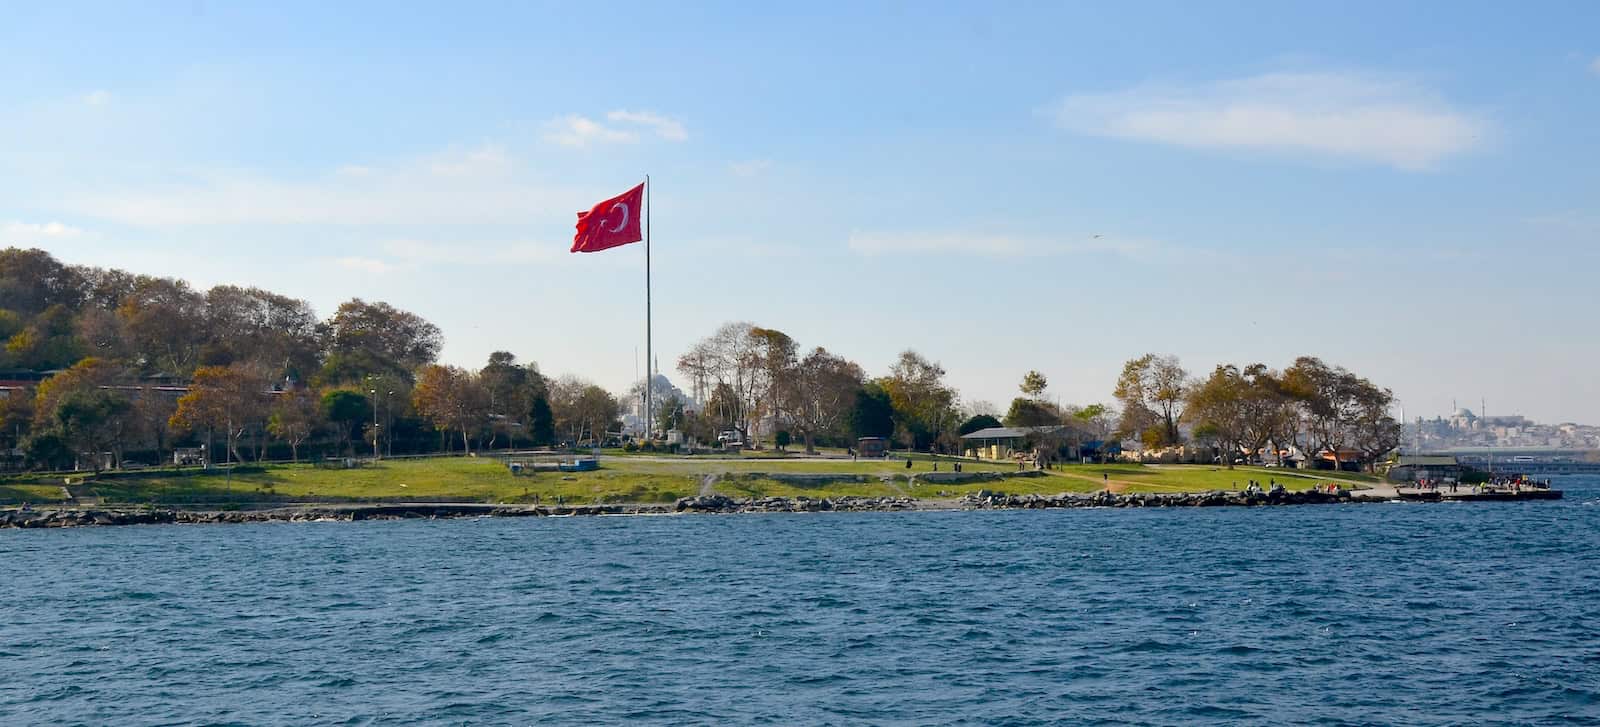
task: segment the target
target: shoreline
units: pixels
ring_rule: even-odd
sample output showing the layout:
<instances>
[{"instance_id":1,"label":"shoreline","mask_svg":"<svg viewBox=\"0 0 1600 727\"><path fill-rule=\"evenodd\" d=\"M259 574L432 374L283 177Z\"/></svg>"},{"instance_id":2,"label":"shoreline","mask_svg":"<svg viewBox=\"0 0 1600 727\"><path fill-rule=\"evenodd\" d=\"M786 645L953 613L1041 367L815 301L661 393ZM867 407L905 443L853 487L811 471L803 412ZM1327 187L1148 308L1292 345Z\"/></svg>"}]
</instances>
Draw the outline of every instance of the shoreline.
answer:
<instances>
[{"instance_id":1,"label":"shoreline","mask_svg":"<svg viewBox=\"0 0 1600 727\"><path fill-rule=\"evenodd\" d=\"M0 508L0 530L150 524L239 524L243 523L475 518L479 517L546 517L705 514L948 511L1099 508L1253 507L1394 502L1440 502L1440 498L1418 498L1342 490L1336 493L1317 491L1255 492L1219 491L1188 493L1141 493L1121 494L1103 491L1090 494L1018 495L979 493L953 499L919 499L907 497L841 497L837 498L775 497L738 499L716 494L682 498L673 503L624 503L560 506L447 502L429 503L316 504L258 509L214 510L141 507L90 507ZM1547 499L1560 499L1560 490L1547 490L1520 497L1499 497L1495 501Z\"/></svg>"}]
</instances>

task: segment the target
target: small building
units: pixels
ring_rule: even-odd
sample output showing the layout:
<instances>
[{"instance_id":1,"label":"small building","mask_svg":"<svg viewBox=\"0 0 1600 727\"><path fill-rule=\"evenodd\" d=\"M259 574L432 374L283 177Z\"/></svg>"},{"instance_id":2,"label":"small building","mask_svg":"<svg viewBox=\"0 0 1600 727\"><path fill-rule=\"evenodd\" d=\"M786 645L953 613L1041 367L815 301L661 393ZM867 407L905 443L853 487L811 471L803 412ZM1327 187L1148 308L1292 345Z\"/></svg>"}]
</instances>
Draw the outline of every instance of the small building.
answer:
<instances>
[{"instance_id":1,"label":"small building","mask_svg":"<svg viewBox=\"0 0 1600 727\"><path fill-rule=\"evenodd\" d=\"M992 427L974 431L961 437L964 456L992 460L1010 459L1019 454L1028 455L1032 454L1033 446L1029 441L1030 437L1036 441L1052 439L1066 433L1067 427L1058 425L1053 426L1019 427ZM1076 458L1077 452L1062 452L1063 457Z\"/></svg>"},{"instance_id":2,"label":"small building","mask_svg":"<svg viewBox=\"0 0 1600 727\"><path fill-rule=\"evenodd\" d=\"M1389 470L1387 476L1389 480L1397 482L1415 482L1419 481L1440 482L1453 482L1459 480L1464 469L1455 456L1447 455L1401 455Z\"/></svg>"},{"instance_id":3,"label":"small building","mask_svg":"<svg viewBox=\"0 0 1600 727\"><path fill-rule=\"evenodd\" d=\"M859 457L880 458L886 455L888 441L882 437L863 437L858 439L857 446L857 452Z\"/></svg>"},{"instance_id":4,"label":"small building","mask_svg":"<svg viewBox=\"0 0 1600 727\"><path fill-rule=\"evenodd\" d=\"M1351 472L1361 472L1362 453L1356 450L1341 449L1336 453L1325 450L1320 452L1311 462L1311 469L1320 470L1337 470Z\"/></svg>"}]
</instances>

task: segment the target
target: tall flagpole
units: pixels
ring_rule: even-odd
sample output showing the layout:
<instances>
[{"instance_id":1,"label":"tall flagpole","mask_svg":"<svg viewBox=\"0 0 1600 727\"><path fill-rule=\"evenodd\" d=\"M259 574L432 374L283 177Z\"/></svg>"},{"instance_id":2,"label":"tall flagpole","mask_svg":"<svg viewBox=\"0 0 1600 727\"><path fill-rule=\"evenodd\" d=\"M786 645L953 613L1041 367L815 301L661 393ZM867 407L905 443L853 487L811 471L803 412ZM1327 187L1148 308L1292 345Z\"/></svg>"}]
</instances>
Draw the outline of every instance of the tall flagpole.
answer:
<instances>
[{"instance_id":1,"label":"tall flagpole","mask_svg":"<svg viewBox=\"0 0 1600 727\"><path fill-rule=\"evenodd\" d=\"M653 211L650 201L650 182L648 173L645 178L646 223L645 227L646 259L646 303L647 345L646 366L644 428L647 439L653 439L653 411L652 407L653 369L651 300L650 243L650 218Z\"/></svg>"}]
</instances>

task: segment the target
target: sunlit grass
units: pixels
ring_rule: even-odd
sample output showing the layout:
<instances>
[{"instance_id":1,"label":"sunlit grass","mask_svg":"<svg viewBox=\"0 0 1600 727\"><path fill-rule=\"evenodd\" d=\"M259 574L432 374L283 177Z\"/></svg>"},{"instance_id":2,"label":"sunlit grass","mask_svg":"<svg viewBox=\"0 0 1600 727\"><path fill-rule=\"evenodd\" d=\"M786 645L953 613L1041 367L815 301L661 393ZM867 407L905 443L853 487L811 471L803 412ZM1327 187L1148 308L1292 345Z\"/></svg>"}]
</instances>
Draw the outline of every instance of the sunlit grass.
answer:
<instances>
[{"instance_id":1,"label":"sunlit grass","mask_svg":"<svg viewBox=\"0 0 1600 727\"><path fill-rule=\"evenodd\" d=\"M1252 478L1265 486L1273 480L1297 490L1335 479L1348 483L1373 481L1370 475L1247 467L1233 468L1196 465L1067 465L1038 476L961 483L925 481L934 468L930 458L919 457L908 470L904 460L750 459L604 457L599 471L575 473L542 472L516 476L497 458L455 457L387 460L355 469L326 469L307 464L239 467L236 471L152 470L101 476L79 489L110 503L175 503L364 501L387 500L497 502L665 502L700 493L710 481L712 491L734 497L803 496L815 498L903 496L922 498L958 497L985 490L1010 494L1086 493L1106 488L1124 492L1186 492L1243 489ZM33 475L0 479L0 503L60 501L61 488ZM964 473L1016 473L1016 464L963 462ZM938 472L945 477L952 472L950 460L940 460Z\"/></svg>"}]
</instances>

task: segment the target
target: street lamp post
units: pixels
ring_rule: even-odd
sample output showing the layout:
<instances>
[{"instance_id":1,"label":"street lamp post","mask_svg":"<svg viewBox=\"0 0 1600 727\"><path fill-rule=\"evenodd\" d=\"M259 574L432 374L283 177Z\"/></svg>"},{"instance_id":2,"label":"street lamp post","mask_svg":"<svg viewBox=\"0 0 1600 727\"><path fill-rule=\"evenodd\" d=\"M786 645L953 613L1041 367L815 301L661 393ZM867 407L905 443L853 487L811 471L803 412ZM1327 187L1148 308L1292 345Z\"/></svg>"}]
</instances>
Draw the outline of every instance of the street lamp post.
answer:
<instances>
[{"instance_id":1,"label":"street lamp post","mask_svg":"<svg viewBox=\"0 0 1600 727\"><path fill-rule=\"evenodd\" d=\"M380 458L379 449L380 444L379 431L379 401L377 389L372 389L368 391L373 397L373 426L372 430L373 436L373 457L375 461Z\"/></svg>"},{"instance_id":2,"label":"street lamp post","mask_svg":"<svg viewBox=\"0 0 1600 727\"><path fill-rule=\"evenodd\" d=\"M392 437L386 441L386 452L388 456L392 456ZM395 392L391 390L385 394L392 399ZM383 423L388 423L386 417Z\"/></svg>"}]
</instances>

